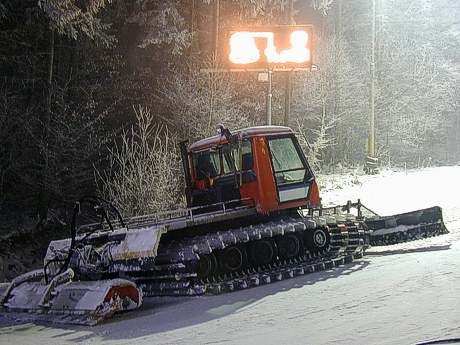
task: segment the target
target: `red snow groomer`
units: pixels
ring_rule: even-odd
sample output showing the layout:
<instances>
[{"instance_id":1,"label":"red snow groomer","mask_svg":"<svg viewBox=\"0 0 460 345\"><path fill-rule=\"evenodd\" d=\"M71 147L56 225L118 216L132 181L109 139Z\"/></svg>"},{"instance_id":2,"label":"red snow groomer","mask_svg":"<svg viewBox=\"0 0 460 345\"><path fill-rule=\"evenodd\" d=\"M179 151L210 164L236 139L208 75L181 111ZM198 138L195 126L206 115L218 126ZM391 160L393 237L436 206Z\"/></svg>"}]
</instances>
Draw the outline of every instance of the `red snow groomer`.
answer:
<instances>
[{"instance_id":1,"label":"red snow groomer","mask_svg":"<svg viewBox=\"0 0 460 345\"><path fill-rule=\"evenodd\" d=\"M370 245L385 245L447 233L440 208L436 207L388 217L380 217L366 208L359 202L328 208L321 207L318 187L313 174L292 130L286 127L269 126L248 128L232 133L220 125L219 135L196 142L187 147L186 143L181 143L181 149L186 188L187 208L158 214L141 216L123 220L119 213L110 203L98 198L84 198L76 205L70 238L51 242L44 260L44 268L16 278L3 292L0 303L6 312L32 312L41 318L71 323L95 324L116 312L138 308L145 296L216 294L253 287L345 264L362 255ZM78 227L76 220L86 204L102 216L99 223Z\"/></svg>"}]
</instances>

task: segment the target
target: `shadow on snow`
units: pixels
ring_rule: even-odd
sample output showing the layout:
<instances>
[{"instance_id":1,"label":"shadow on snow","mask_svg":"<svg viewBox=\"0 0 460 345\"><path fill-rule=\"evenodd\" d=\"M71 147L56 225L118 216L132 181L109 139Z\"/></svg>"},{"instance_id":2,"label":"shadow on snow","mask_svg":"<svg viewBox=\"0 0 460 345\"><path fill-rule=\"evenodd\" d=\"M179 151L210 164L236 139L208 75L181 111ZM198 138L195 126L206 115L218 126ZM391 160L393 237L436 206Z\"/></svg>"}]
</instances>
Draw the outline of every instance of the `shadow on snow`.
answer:
<instances>
[{"instance_id":1,"label":"shadow on snow","mask_svg":"<svg viewBox=\"0 0 460 345\"><path fill-rule=\"evenodd\" d=\"M76 334L71 342L82 342L96 337L108 340L124 340L137 338L175 330L196 325L217 319L236 313L243 308L260 302L268 296L283 293L293 289L298 289L353 273L365 269L371 261L366 260L366 256L377 257L398 254L426 252L448 250L451 245L439 245L421 248L389 250L367 254L364 258L330 270L317 272L253 288L215 296L177 297L146 298L142 307L138 310L117 315L103 324L94 327L54 324L45 324L38 321L33 323L26 321L15 321L0 314L0 335L15 332L26 331L37 325L43 325L43 329L50 327L63 330L58 334L51 337L56 340Z\"/></svg>"},{"instance_id":2,"label":"shadow on snow","mask_svg":"<svg viewBox=\"0 0 460 345\"><path fill-rule=\"evenodd\" d=\"M366 253L365 255L369 257L375 257L393 255L404 254L417 253L426 252L441 251L448 250L451 248L451 244L446 244L448 245L436 245L425 247L414 248L402 249L386 250L382 251L370 252Z\"/></svg>"},{"instance_id":3,"label":"shadow on snow","mask_svg":"<svg viewBox=\"0 0 460 345\"><path fill-rule=\"evenodd\" d=\"M181 297L161 297L145 298L143 306L138 310L120 314L100 325L92 327L44 323L39 321L22 321L0 316L0 335L15 332L26 331L37 325L42 325L44 330L49 327L63 330L59 334L52 336L56 340L75 333L76 337L71 340L75 342L82 342L95 337L111 340L131 339L179 329L203 323L232 314L243 308L256 303L268 296L289 291L289 290L302 288L331 279L340 277L366 268L369 264L369 260L361 259L348 264L325 271L316 272L269 284L249 289L213 296ZM79 331L85 334L78 337Z\"/></svg>"}]
</instances>

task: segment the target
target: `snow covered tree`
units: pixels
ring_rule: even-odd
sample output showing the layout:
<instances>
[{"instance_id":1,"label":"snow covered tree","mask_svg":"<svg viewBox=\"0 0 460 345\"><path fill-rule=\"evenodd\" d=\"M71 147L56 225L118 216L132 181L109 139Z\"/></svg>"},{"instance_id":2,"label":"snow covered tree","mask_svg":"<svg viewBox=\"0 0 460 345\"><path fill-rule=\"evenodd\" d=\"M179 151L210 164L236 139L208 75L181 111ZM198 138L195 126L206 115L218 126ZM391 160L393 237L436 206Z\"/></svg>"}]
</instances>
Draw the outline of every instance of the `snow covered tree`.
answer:
<instances>
[{"instance_id":1,"label":"snow covered tree","mask_svg":"<svg viewBox=\"0 0 460 345\"><path fill-rule=\"evenodd\" d=\"M315 60L316 70L310 72L298 73L293 96L293 116L301 135L302 141L310 154L310 158L317 171L323 165L335 164L353 161L360 157L365 138L365 115L362 111L366 104L365 85L361 82L357 68L350 62L351 56L347 42L328 28L321 32L316 31Z\"/></svg>"},{"instance_id":2,"label":"snow covered tree","mask_svg":"<svg viewBox=\"0 0 460 345\"><path fill-rule=\"evenodd\" d=\"M396 1L386 1L381 10L380 52L378 62L378 96L377 105L379 117L379 129L381 145L386 145L392 156L416 164L430 157L440 156L446 137L446 114L452 110L454 104L452 93L454 81L449 70L449 64L442 51L449 40L448 36L439 29L439 19L436 15L437 7L430 1L408 1L403 3Z\"/></svg>"},{"instance_id":3,"label":"snow covered tree","mask_svg":"<svg viewBox=\"0 0 460 345\"><path fill-rule=\"evenodd\" d=\"M102 21L100 17L101 13L109 4L112 0L38 0L38 6L49 20L50 29L55 30L60 34L75 39L85 36L93 40L98 43L108 46L113 43L115 38L107 33L110 25Z\"/></svg>"},{"instance_id":4,"label":"snow covered tree","mask_svg":"<svg viewBox=\"0 0 460 345\"><path fill-rule=\"evenodd\" d=\"M122 139L121 143L109 148L109 167L103 171L98 171L97 178L103 196L114 203L125 216L133 216L158 212L175 208L181 203L181 186L182 186L178 147L177 135L171 133L166 126L155 125L155 120L150 111L140 106L135 111L136 123L129 130L122 133Z\"/></svg>"},{"instance_id":5,"label":"snow covered tree","mask_svg":"<svg viewBox=\"0 0 460 345\"><path fill-rule=\"evenodd\" d=\"M196 140L208 136L215 135L217 126L220 122L230 129L247 127L258 122L261 108L260 104L250 96L256 90L249 84L245 83L247 76L235 74L204 72L199 67L209 67L208 70L216 69L217 66L215 60L210 60L207 65L199 64L192 64L171 75L163 87L158 99L173 117L169 117L168 121L175 124L184 139Z\"/></svg>"}]
</instances>

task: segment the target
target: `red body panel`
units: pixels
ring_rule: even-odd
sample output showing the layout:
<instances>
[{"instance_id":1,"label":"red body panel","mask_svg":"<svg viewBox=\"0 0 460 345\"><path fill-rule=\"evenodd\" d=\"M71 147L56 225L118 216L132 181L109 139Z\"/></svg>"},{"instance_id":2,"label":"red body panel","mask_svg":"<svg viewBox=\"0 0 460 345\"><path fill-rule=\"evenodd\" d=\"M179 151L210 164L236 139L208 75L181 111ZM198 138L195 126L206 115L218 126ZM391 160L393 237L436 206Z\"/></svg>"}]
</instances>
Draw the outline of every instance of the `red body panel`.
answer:
<instances>
[{"instance_id":1,"label":"red body panel","mask_svg":"<svg viewBox=\"0 0 460 345\"><path fill-rule=\"evenodd\" d=\"M278 208L278 198L270 160L269 152L265 137L257 137L253 139L254 168L257 178L257 195L254 195L257 209L261 213L267 213Z\"/></svg>"},{"instance_id":2,"label":"red body panel","mask_svg":"<svg viewBox=\"0 0 460 345\"><path fill-rule=\"evenodd\" d=\"M280 203L279 199L268 145L267 136L274 137L278 136L294 135L293 131L288 127L266 126L243 129L234 133L234 134L246 139L250 139L252 145L253 165L252 169L256 176L255 181L246 182L241 185L239 191L242 199L251 199L258 212L262 214L267 214L281 210L288 209L292 209L308 205L317 206L319 203L319 193L316 181L312 181L307 198ZM191 153L205 150L228 143L228 140L221 135L201 140L189 146L189 158ZM202 189L212 187L213 179L199 180L196 179L196 174L193 167L193 160L189 159L190 163L193 189Z\"/></svg>"}]
</instances>

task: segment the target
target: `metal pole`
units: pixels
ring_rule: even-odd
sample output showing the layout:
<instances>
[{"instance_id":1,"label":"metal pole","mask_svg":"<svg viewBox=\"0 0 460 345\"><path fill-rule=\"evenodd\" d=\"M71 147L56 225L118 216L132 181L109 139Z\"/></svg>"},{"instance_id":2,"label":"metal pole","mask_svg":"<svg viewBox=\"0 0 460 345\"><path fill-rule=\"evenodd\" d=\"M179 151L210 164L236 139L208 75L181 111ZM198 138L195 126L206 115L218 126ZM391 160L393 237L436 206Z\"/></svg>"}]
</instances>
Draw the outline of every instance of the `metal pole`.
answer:
<instances>
[{"instance_id":1,"label":"metal pole","mask_svg":"<svg viewBox=\"0 0 460 345\"><path fill-rule=\"evenodd\" d=\"M292 71L290 71L286 72L285 96L285 101L283 125L288 126L289 124L289 119L291 110L292 88ZM288 24L293 24L293 0L289 0L288 9L288 16L287 20Z\"/></svg>"},{"instance_id":2,"label":"metal pole","mask_svg":"<svg viewBox=\"0 0 460 345\"><path fill-rule=\"evenodd\" d=\"M266 123L267 125L271 125L272 123L272 72L269 68L267 71L268 75L268 85L267 100Z\"/></svg>"},{"instance_id":3,"label":"metal pole","mask_svg":"<svg viewBox=\"0 0 460 345\"><path fill-rule=\"evenodd\" d=\"M213 63L212 68L217 70L219 61L218 55L219 51L219 32L220 10L220 4L219 0L214 0L213 26L213 47L214 51L213 58ZM213 124L214 100L215 80L215 76L211 73L209 74L210 90L210 96L209 117L208 126L210 129Z\"/></svg>"},{"instance_id":4,"label":"metal pole","mask_svg":"<svg viewBox=\"0 0 460 345\"><path fill-rule=\"evenodd\" d=\"M220 11L220 0L215 0L214 13L214 51L216 62L217 60L219 48L219 31Z\"/></svg>"},{"instance_id":5,"label":"metal pole","mask_svg":"<svg viewBox=\"0 0 460 345\"><path fill-rule=\"evenodd\" d=\"M369 156L375 158L375 57L376 35L376 0L372 0L372 36L371 55L370 76L371 80L370 101L370 120L368 154Z\"/></svg>"},{"instance_id":6,"label":"metal pole","mask_svg":"<svg viewBox=\"0 0 460 345\"><path fill-rule=\"evenodd\" d=\"M336 46L334 59L336 66L334 69L334 98L333 119L335 122L341 103L341 90L339 84L339 76L341 71L339 62L340 57L339 53L339 49L341 49L342 27L342 0L337 0L335 12L335 19L334 28L336 39L339 45ZM335 166L338 149L343 145L331 145L332 157L332 166ZM333 131L333 135L337 143L340 143L339 132L337 126L334 126Z\"/></svg>"}]
</instances>

